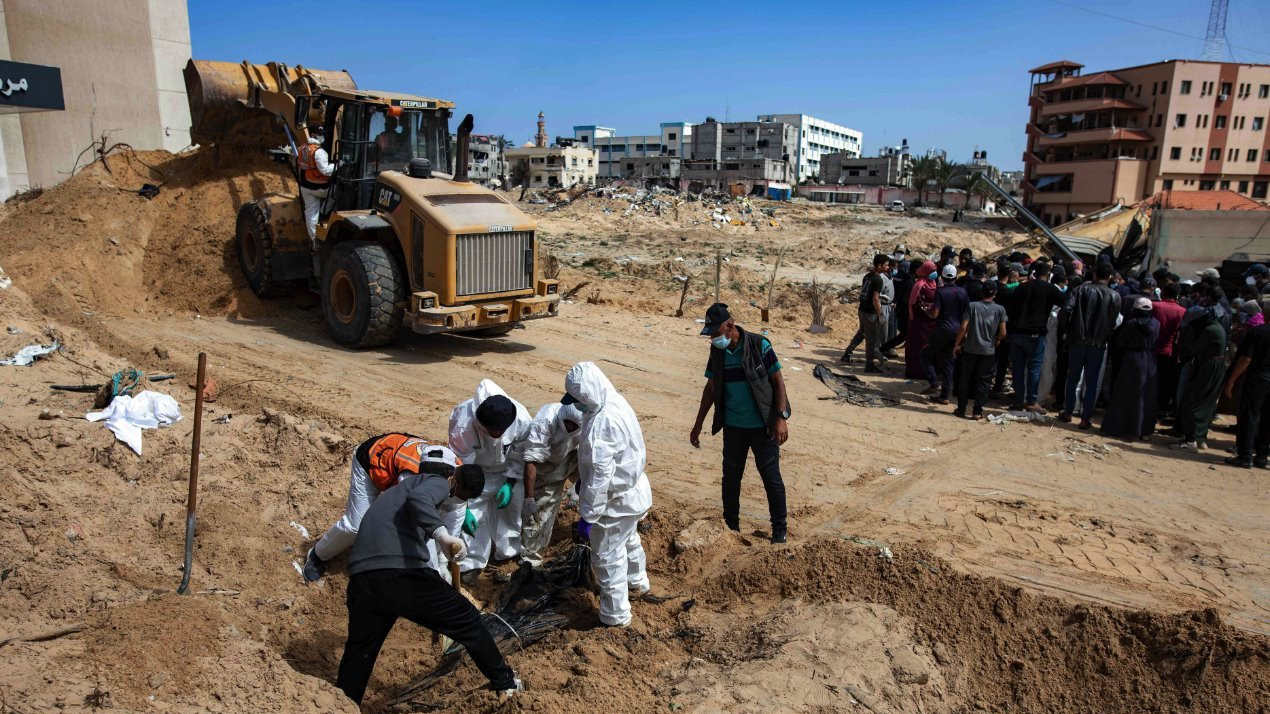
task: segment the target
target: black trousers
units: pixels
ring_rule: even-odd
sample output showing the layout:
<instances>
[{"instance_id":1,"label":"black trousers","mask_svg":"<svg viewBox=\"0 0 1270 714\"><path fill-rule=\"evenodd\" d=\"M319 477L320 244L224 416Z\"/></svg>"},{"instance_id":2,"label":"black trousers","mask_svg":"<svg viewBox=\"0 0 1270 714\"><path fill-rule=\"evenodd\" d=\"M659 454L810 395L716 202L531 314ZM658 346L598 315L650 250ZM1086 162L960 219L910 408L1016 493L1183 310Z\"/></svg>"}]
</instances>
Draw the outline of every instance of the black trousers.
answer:
<instances>
[{"instance_id":1,"label":"black trousers","mask_svg":"<svg viewBox=\"0 0 1270 714\"><path fill-rule=\"evenodd\" d=\"M974 414L981 414L988 399L988 394L992 385L997 359L995 355L980 355L967 353L963 351L960 356L961 367L958 394L958 411L964 413L969 400L974 397Z\"/></svg>"},{"instance_id":2,"label":"black trousers","mask_svg":"<svg viewBox=\"0 0 1270 714\"><path fill-rule=\"evenodd\" d=\"M1238 457L1242 459L1265 458L1270 455L1270 415L1265 414L1265 410L1270 404L1270 373L1258 373L1246 372L1242 383L1236 431L1236 445Z\"/></svg>"},{"instance_id":3,"label":"black trousers","mask_svg":"<svg viewBox=\"0 0 1270 714\"><path fill-rule=\"evenodd\" d=\"M448 637L465 647L479 669L490 681L496 691L515 687L513 670L507 665L494 640L482 623L475 607L443 580L434 569L421 569L388 569L359 573L350 577L347 591L348 637L339 668L336 684L353 701L360 704L381 647L398 618L402 617Z\"/></svg>"},{"instance_id":4,"label":"black trousers","mask_svg":"<svg viewBox=\"0 0 1270 714\"><path fill-rule=\"evenodd\" d=\"M766 492L773 533L784 532L787 527L786 494L779 467L779 445L767 435L766 428L748 429L724 426L723 433L722 497L725 523L735 530L739 525L739 503L742 477L749 451L753 451L757 468Z\"/></svg>"},{"instance_id":5,"label":"black trousers","mask_svg":"<svg viewBox=\"0 0 1270 714\"><path fill-rule=\"evenodd\" d=\"M1180 371L1180 366L1175 355L1157 355L1158 407L1160 414L1171 414L1175 411Z\"/></svg>"},{"instance_id":6,"label":"black trousers","mask_svg":"<svg viewBox=\"0 0 1270 714\"><path fill-rule=\"evenodd\" d=\"M927 380L931 386L937 386L941 388L939 397L946 399L950 396L953 386L954 359L953 354L957 336L956 332L937 330L932 332L925 347L920 356Z\"/></svg>"}]
</instances>

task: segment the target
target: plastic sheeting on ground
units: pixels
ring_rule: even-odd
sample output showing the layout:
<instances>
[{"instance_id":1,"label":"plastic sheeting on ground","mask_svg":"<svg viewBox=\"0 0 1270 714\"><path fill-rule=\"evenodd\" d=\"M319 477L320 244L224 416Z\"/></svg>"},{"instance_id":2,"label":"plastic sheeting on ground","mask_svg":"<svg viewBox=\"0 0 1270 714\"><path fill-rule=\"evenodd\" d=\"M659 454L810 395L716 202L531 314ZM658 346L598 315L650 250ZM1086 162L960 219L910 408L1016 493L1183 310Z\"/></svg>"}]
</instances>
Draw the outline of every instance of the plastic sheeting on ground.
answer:
<instances>
[{"instance_id":1,"label":"plastic sheeting on ground","mask_svg":"<svg viewBox=\"0 0 1270 714\"><path fill-rule=\"evenodd\" d=\"M42 358L60 349L60 343L55 339L51 345L47 345L34 344L23 348L17 352L14 356L0 361L0 365L9 366L28 366Z\"/></svg>"},{"instance_id":2,"label":"plastic sheeting on ground","mask_svg":"<svg viewBox=\"0 0 1270 714\"><path fill-rule=\"evenodd\" d=\"M86 413L86 419L94 422L104 420L106 425L118 439L126 444L139 456L142 452L142 431L170 425L181 419L180 407L171 396L152 391L144 391L135 396L122 395L115 397L107 407L101 411Z\"/></svg>"}]
</instances>

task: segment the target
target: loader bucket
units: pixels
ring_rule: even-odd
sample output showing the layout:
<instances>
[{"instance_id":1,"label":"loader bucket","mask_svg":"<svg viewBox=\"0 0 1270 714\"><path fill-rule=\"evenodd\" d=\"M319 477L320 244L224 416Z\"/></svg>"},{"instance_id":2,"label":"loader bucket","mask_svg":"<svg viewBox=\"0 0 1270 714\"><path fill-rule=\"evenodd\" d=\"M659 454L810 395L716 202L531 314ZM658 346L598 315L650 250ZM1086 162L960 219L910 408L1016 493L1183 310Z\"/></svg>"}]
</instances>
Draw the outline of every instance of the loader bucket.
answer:
<instances>
[{"instance_id":1,"label":"loader bucket","mask_svg":"<svg viewBox=\"0 0 1270 714\"><path fill-rule=\"evenodd\" d=\"M260 92L283 92L297 96L315 93L320 88L355 90L356 85L348 71L317 70L271 63L265 65L199 60L190 59L183 71L191 117L191 139L198 144L222 143L230 139L235 145L256 144L262 147L275 146L285 143L284 135L277 125L277 118L259 106Z\"/></svg>"}]
</instances>

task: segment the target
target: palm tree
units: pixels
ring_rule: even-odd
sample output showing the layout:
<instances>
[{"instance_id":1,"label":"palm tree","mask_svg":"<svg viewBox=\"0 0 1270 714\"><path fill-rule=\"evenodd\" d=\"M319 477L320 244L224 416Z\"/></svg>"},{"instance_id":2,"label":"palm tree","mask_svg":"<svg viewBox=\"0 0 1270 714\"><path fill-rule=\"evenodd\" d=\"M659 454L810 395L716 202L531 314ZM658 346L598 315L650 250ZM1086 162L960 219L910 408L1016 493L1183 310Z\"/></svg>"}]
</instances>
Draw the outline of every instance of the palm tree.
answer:
<instances>
[{"instance_id":1,"label":"palm tree","mask_svg":"<svg viewBox=\"0 0 1270 714\"><path fill-rule=\"evenodd\" d=\"M910 165L910 174L914 187L918 192L916 206L923 206L927 183L933 178L934 157L927 155L914 158Z\"/></svg>"},{"instance_id":2,"label":"palm tree","mask_svg":"<svg viewBox=\"0 0 1270 714\"><path fill-rule=\"evenodd\" d=\"M966 197L963 208L969 210L971 197L977 194L982 195L987 188L986 184L982 181L982 173L967 165L962 165L959 170L967 171L963 183L963 188Z\"/></svg>"},{"instance_id":3,"label":"palm tree","mask_svg":"<svg viewBox=\"0 0 1270 714\"><path fill-rule=\"evenodd\" d=\"M949 161L944 157L940 156L933 159L931 171L931 178L934 182L939 192L939 208L945 208L945 193L957 177L959 167L954 163Z\"/></svg>"}]
</instances>

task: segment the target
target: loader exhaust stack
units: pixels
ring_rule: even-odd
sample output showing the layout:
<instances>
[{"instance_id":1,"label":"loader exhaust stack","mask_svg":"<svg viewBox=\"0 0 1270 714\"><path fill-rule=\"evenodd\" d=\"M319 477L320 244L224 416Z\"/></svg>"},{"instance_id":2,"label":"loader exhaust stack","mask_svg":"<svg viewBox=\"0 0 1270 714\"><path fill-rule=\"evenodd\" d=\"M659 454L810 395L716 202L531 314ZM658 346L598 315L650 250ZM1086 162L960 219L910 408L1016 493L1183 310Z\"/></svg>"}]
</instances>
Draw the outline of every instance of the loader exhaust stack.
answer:
<instances>
[{"instance_id":1,"label":"loader exhaust stack","mask_svg":"<svg viewBox=\"0 0 1270 714\"><path fill-rule=\"evenodd\" d=\"M453 174L453 182L468 182L469 158L468 159L470 137L474 124L473 114L468 113L458 127L455 155L455 170Z\"/></svg>"}]
</instances>

